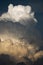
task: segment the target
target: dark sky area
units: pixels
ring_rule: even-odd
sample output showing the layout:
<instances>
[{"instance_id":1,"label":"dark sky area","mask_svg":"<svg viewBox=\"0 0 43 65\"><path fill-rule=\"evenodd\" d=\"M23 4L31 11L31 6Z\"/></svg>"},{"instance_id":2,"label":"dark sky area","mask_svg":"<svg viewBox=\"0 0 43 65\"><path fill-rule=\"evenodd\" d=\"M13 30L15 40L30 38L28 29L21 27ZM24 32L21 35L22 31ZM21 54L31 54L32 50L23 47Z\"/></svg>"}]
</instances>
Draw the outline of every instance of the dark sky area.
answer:
<instances>
[{"instance_id":1,"label":"dark sky area","mask_svg":"<svg viewBox=\"0 0 43 65\"><path fill-rule=\"evenodd\" d=\"M0 15L8 10L9 9L7 9L9 4L11 3L15 5L19 5L17 4L24 5L30 5L32 8L34 12L35 10L35 17L37 18L38 22L36 27L38 28L41 33L42 37L43 40L43 0L0 0Z\"/></svg>"}]
</instances>

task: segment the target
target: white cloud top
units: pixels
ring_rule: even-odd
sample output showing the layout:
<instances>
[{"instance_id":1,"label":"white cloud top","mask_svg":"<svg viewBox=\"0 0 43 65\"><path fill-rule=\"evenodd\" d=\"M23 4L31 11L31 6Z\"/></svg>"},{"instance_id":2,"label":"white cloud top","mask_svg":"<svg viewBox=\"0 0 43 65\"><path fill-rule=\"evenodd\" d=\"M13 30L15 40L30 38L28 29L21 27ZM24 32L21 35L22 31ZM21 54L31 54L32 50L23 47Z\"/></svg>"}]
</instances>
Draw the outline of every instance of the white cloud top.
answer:
<instances>
[{"instance_id":1,"label":"white cloud top","mask_svg":"<svg viewBox=\"0 0 43 65\"><path fill-rule=\"evenodd\" d=\"M34 16L34 12L31 11L31 6L28 5L28 6L19 5L15 6L12 5L14 4L10 4L8 7L8 12L3 14L0 16L0 20L6 20L16 22L20 22L21 24L25 24L25 25L30 22L34 21L37 22L36 18Z\"/></svg>"}]
</instances>

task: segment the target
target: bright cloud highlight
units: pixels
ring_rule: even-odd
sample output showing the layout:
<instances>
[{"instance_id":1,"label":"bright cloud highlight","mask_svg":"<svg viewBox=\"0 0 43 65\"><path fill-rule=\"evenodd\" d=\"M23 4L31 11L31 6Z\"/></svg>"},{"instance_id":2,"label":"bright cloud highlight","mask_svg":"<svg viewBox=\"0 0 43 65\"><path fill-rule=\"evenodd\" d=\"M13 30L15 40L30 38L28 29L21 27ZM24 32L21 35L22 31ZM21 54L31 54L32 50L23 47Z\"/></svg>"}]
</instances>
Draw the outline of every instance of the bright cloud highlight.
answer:
<instances>
[{"instance_id":1,"label":"bright cloud highlight","mask_svg":"<svg viewBox=\"0 0 43 65\"><path fill-rule=\"evenodd\" d=\"M13 4L10 4L8 7L8 12L5 13L0 16L0 20L6 20L7 22L7 20L15 22L18 22L24 25L28 24L29 23L37 22L36 18L34 16L34 12L32 12L31 8L32 7L28 5L26 6L21 5L13 6Z\"/></svg>"}]
</instances>

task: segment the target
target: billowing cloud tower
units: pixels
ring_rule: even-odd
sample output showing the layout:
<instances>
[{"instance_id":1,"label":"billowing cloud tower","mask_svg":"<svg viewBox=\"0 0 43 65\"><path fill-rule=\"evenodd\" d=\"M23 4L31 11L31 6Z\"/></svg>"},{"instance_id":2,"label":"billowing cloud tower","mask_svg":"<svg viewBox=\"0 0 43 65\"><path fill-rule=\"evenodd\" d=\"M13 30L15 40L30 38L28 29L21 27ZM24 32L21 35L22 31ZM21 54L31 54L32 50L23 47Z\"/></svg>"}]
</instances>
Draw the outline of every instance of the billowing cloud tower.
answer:
<instances>
[{"instance_id":1,"label":"billowing cloud tower","mask_svg":"<svg viewBox=\"0 0 43 65\"><path fill-rule=\"evenodd\" d=\"M27 61L27 59L31 59L31 61L33 61L40 57L40 55L43 56L43 51L39 51L40 46L42 46L43 44L40 44L42 40L41 41L41 36L39 32L36 28L36 25L38 21L37 20L34 15L34 13L31 8L31 6L27 5L28 6L19 5L13 6L15 5L11 4L8 6L8 11L7 12L2 14L0 17L0 44L1 42L0 46L1 50L0 48L0 53L12 55L12 56L16 57L17 62L18 60L21 61L21 57L23 61ZM39 57L38 55L39 53Z\"/></svg>"}]
</instances>

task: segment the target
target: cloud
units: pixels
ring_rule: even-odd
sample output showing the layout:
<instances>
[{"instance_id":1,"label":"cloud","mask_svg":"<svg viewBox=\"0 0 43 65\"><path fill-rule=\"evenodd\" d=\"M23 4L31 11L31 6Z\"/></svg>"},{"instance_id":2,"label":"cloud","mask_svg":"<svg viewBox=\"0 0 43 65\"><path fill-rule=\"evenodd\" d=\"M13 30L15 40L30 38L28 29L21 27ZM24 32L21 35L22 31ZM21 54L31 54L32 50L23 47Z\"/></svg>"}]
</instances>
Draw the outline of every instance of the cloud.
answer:
<instances>
[{"instance_id":1,"label":"cloud","mask_svg":"<svg viewBox=\"0 0 43 65\"><path fill-rule=\"evenodd\" d=\"M26 6L21 5L13 6L13 4L10 4L8 7L8 12L5 13L0 16L0 20L10 21L17 22L22 23L20 24L27 25L29 23L37 22L36 18L34 16L34 12L32 12L31 8L32 7L28 5Z\"/></svg>"},{"instance_id":2,"label":"cloud","mask_svg":"<svg viewBox=\"0 0 43 65\"><path fill-rule=\"evenodd\" d=\"M7 54L14 57L17 63L18 62L23 62L21 61L25 62L24 61L28 63L29 62L30 64L29 59L33 62L37 61L39 58L43 57L43 51L39 50L39 48L37 46L33 45L27 43L26 45L25 42L21 42L20 40L15 39L14 38L15 42L12 41L12 39L6 39L8 40L0 41L0 54L3 54L1 53L6 54ZM21 51L21 49L22 49L22 50Z\"/></svg>"},{"instance_id":3,"label":"cloud","mask_svg":"<svg viewBox=\"0 0 43 65\"><path fill-rule=\"evenodd\" d=\"M15 63L18 63L18 62L25 62L26 63L26 65L28 64L30 65L30 64L33 65L34 62L34 64L37 63L37 61L43 57L43 51L40 50L39 52L39 50L38 47L35 46L30 44L26 44L24 42L21 42L20 40L17 41L17 39L15 39L15 42L12 41L11 39L7 39L8 40L0 41L0 54L5 55L7 56L6 61L8 59L8 57L10 58L10 60L15 61ZM8 54L9 56L7 56ZM42 60L39 63L41 62ZM21 50L21 49L23 49ZM11 56L9 57L9 56ZM5 57L5 56L4 56ZM3 57L2 57L3 58ZM10 57L11 57L11 58ZM4 60L3 60L4 61ZM32 64L31 64L32 63Z\"/></svg>"},{"instance_id":4,"label":"cloud","mask_svg":"<svg viewBox=\"0 0 43 65\"><path fill-rule=\"evenodd\" d=\"M30 59L30 60L34 60L34 61L38 59L39 57L43 56L43 51L39 51L40 46L42 46L43 44L41 44L41 37L39 31L34 27L36 26L33 26L37 21L34 15L34 11L33 13L32 10L31 6L28 5L28 6L19 5L15 6L12 5L14 4L10 4L8 7L8 12L5 13L0 16L0 44L1 42L0 47L1 47L0 50L1 53L8 54L12 55L17 56L16 58L18 59L19 56L19 58L23 57L24 60L24 57ZM20 59L19 61L21 61ZM18 23L15 23L16 22ZM25 25L27 26L24 26Z\"/></svg>"},{"instance_id":5,"label":"cloud","mask_svg":"<svg viewBox=\"0 0 43 65\"><path fill-rule=\"evenodd\" d=\"M27 5L27 6L23 6L23 5L16 5L16 6L13 6L13 4L11 4L8 6L8 11L0 16L0 21L2 21L0 22L0 32L4 34L5 33L6 35L7 35L7 37L9 37L9 35L8 34L10 34L11 33L10 38L12 34L13 37L18 37L19 39L22 39L22 40L25 39L26 41L31 42L32 41L32 43L35 43L36 44L39 45L41 37L39 31L36 30L35 25L36 22L37 22L36 18L35 19L34 12L32 12L32 9L31 6ZM21 23L20 24L17 24L15 25L15 22ZM3 23L2 25L1 22ZM25 27L24 25L26 25ZM8 32L8 34L6 34ZM6 32L6 31L8 31ZM4 22L4 23L3 22ZM3 32L4 32L4 33ZM41 44L40 45L41 45Z\"/></svg>"},{"instance_id":6,"label":"cloud","mask_svg":"<svg viewBox=\"0 0 43 65\"><path fill-rule=\"evenodd\" d=\"M14 39L15 42L14 42L10 39L6 39L8 40L0 41L0 54L4 53L2 54L8 54L13 56L19 60L19 58L23 58L26 57L31 59L32 61L32 59L34 55L36 52L37 50L38 52L39 48L33 45L27 43L26 45L25 42L21 42L20 40ZM22 50L21 51L21 49L22 49ZM31 58L31 57L32 57L32 58Z\"/></svg>"},{"instance_id":7,"label":"cloud","mask_svg":"<svg viewBox=\"0 0 43 65\"><path fill-rule=\"evenodd\" d=\"M37 22L36 18L35 19L34 12L32 12L32 9L31 6L27 5L27 6L23 6L23 5L16 5L16 6L13 6L13 4L11 4L8 6L8 12L7 12L3 14L0 17L0 38L4 38L4 39L7 39L8 38L12 39L13 38L14 39L14 38L17 38L20 39L21 41L25 41L27 43L27 42L31 44L39 45L39 46L42 46L42 44L40 44L41 43L41 37L39 31L35 28L35 26L33 26ZM15 22L21 23L20 24L15 24ZM28 26L24 26L24 25L28 25ZM2 23L1 23L2 22ZM31 25L32 24L32 25ZM30 26L30 27L29 27Z\"/></svg>"},{"instance_id":8,"label":"cloud","mask_svg":"<svg viewBox=\"0 0 43 65\"><path fill-rule=\"evenodd\" d=\"M36 60L42 57L43 57L43 51L41 51L37 52L34 56L35 61Z\"/></svg>"}]
</instances>

